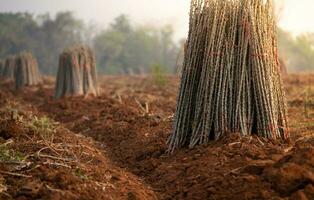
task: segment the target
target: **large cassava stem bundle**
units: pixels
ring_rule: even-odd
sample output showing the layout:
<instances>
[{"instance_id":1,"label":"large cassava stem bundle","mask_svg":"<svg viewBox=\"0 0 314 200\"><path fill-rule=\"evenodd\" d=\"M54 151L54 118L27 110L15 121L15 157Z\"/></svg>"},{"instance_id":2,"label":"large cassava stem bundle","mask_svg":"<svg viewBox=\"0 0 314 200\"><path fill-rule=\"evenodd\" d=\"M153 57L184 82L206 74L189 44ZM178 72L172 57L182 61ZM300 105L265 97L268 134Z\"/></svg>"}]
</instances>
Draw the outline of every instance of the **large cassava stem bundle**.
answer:
<instances>
[{"instance_id":1,"label":"large cassava stem bundle","mask_svg":"<svg viewBox=\"0 0 314 200\"><path fill-rule=\"evenodd\" d=\"M25 86L32 86L40 84L42 80L40 72L39 72L37 60L35 59L31 53L27 52L23 52L16 56L16 65L14 70L14 74L15 82L16 89L19 89Z\"/></svg>"},{"instance_id":2,"label":"large cassava stem bundle","mask_svg":"<svg viewBox=\"0 0 314 200\"><path fill-rule=\"evenodd\" d=\"M216 140L228 133L239 132L244 136L255 134L269 138L288 138L286 129L287 125L285 100L283 92L279 67L276 36L276 27L271 0L192 0L191 4L189 33L185 51L185 55L182 73L181 82L174 122L174 130L169 139L169 151L171 152L178 148L186 146L192 147L209 142L209 140Z\"/></svg>"},{"instance_id":3,"label":"large cassava stem bundle","mask_svg":"<svg viewBox=\"0 0 314 200\"><path fill-rule=\"evenodd\" d=\"M69 96L91 95L98 96L98 89L96 73L96 63L94 54L90 48L81 46L76 46L66 50L60 55L59 62L59 67L57 76L56 85L55 97L58 98Z\"/></svg>"},{"instance_id":4,"label":"large cassava stem bundle","mask_svg":"<svg viewBox=\"0 0 314 200\"><path fill-rule=\"evenodd\" d=\"M16 57L12 55L11 55L7 57L4 62L4 66L1 74L1 78L5 80L13 80L14 78L14 72L16 64Z\"/></svg>"}]
</instances>

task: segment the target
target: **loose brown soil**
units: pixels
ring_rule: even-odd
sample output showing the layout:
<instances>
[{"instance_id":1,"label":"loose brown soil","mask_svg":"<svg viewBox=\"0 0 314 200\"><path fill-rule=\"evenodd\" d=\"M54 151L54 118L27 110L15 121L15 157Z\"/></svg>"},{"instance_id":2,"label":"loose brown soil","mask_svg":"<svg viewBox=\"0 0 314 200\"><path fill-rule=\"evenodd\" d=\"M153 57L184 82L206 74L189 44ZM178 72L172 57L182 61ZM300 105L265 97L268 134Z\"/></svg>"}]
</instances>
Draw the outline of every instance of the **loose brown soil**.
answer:
<instances>
[{"instance_id":1,"label":"loose brown soil","mask_svg":"<svg viewBox=\"0 0 314 200\"><path fill-rule=\"evenodd\" d=\"M56 122L46 122L52 124L52 128L44 128L40 125L42 118L34 113L32 107L26 107L15 102L10 98L8 99L9 94L5 94L1 92L0 125L0 140L1 144L0 148L1 152L0 157L0 188L1 194L0 199L92 199L156 199L154 192L148 187L142 183L140 179L113 164L109 159L105 149L99 150L98 145L93 139L78 134L75 134Z\"/></svg>"},{"instance_id":2,"label":"loose brown soil","mask_svg":"<svg viewBox=\"0 0 314 200\"><path fill-rule=\"evenodd\" d=\"M52 187L61 193L68 192L77 196L61 196L70 199L155 199L310 199L314 199L314 138L314 76L308 75L290 75L285 80L288 100L291 137L291 141L272 141L261 138L251 137L242 138L236 134L232 134L219 141L215 142L192 149L183 149L176 152L172 155L166 154L167 147L166 143L172 128L173 115L175 108L178 85L178 78L170 76L166 86L158 86L148 77L102 77L101 82L101 97L83 99L79 97L60 100L53 100L54 88L54 82L47 79L44 85L38 88L31 88L15 93L8 83L2 85L1 99L18 102L28 110L41 116L45 115L57 121L66 133L57 131L54 143L74 144L83 143L94 151L84 149L99 161L86 164L82 169L89 175L87 180L75 176L76 165L71 166L71 170L64 167L55 168L44 164L42 160L37 161L40 168L25 174L34 176L25 180L43 185L37 194L36 198L58 199L58 197L48 195ZM18 136L11 136L17 144L16 149L20 149L28 154L34 153L43 147L35 143L28 144L27 148L22 145L28 141L24 136L33 137L32 133L25 133ZM19 183L18 178L3 174L3 181L8 187L7 193L14 197L18 194L25 182ZM99 182L108 183L114 187L107 187L103 191L94 185ZM1 135L4 143L10 138ZM109 180L106 179L106 174L111 174ZM59 173L67 175L60 178ZM44 174L50 178L41 178ZM24 195L24 199L33 199ZM80 166L85 162L79 161ZM73 152L80 152L73 148ZM54 152L45 152L50 154Z\"/></svg>"}]
</instances>

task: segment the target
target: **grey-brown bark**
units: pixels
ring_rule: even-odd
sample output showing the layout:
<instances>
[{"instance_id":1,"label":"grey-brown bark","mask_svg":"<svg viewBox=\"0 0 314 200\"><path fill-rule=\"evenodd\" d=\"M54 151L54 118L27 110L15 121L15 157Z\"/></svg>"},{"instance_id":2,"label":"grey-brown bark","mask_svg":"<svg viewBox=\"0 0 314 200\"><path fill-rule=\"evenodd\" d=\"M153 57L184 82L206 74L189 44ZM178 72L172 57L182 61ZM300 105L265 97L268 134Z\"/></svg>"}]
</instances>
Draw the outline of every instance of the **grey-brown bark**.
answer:
<instances>
[{"instance_id":1,"label":"grey-brown bark","mask_svg":"<svg viewBox=\"0 0 314 200\"><path fill-rule=\"evenodd\" d=\"M61 98L67 96L92 95L97 96L98 94L98 90L96 70L96 63L94 54L90 48L81 46L76 46L66 50L60 55L59 60L59 65L57 77L56 81L55 98Z\"/></svg>"},{"instance_id":2,"label":"grey-brown bark","mask_svg":"<svg viewBox=\"0 0 314 200\"><path fill-rule=\"evenodd\" d=\"M185 51L185 55L182 73L181 82L174 122L174 129L169 141L169 151L171 152L178 148L186 146L192 147L209 142L211 140L218 140L222 136L229 133L239 132L243 137L254 134L268 138L281 139L289 137L287 130L286 106L282 87L277 48L276 26L273 14L272 0L233 0L229 1L213 0L192 0L190 14L190 22L189 33Z\"/></svg>"},{"instance_id":3,"label":"grey-brown bark","mask_svg":"<svg viewBox=\"0 0 314 200\"><path fill-rule=\"evenodd\" d=\"M35 59L31 53L27 52L23 52L16 56L16 65L14 71L14 76L16 89L19 89L25 86L32 86L40 84L42 81L41 75L38 68L38 64L36 59Z\"/></svg>"}]
</instances>

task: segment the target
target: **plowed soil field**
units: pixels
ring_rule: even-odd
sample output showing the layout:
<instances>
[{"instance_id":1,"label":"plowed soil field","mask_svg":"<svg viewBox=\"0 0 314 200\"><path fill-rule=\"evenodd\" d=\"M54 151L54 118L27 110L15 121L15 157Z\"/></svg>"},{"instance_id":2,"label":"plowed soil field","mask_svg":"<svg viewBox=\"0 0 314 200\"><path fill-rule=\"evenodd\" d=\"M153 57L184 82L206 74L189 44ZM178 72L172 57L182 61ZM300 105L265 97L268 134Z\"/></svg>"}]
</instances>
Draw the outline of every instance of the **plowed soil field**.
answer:
<instances>
[{"instance_id":1,"label":"plowed soil field","mask_svg":"<svg viewBox=\"0 0 314 200\"><path fill-rule=\"evenodd\" d=\"M290 141L273 141L253 136L242 138L237 134L232 134L216 142L190 149L182 149L170 155L167 152L167 139L171 133L179 81L178 77L168 77L165 85L157 84L151 77L111 76L100 77L101 94L98 98L88 97L75 97L58 100L54 99L54 83L51 78L46 78L44 84L38 87L26 88L20 91L14 91L11 83L0 83L0 148L2 152L0 156L0 194L3 199L148 199L260 199L314 199L314 75L290 75L284 79L289 111Z\"/></svg>"}]
</instances>

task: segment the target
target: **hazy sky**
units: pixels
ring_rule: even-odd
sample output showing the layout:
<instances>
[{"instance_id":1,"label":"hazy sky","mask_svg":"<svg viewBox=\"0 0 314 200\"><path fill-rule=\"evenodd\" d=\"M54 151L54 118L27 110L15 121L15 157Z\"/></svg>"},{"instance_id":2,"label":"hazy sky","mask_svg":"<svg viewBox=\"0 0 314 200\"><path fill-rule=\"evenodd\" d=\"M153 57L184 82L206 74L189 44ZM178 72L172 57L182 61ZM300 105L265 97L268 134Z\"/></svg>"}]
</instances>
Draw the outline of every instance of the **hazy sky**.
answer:
<instances>
[{"instance_id":1,"label":"hazy sky","mask_svg":"<svg viewBox=\"0 0 314 200\"><path fill-rule=\"evenodd\" d=\"M188 18L189 4L190 0L0 0L0 11L10 11L14 12L21 11L26 11L37 14L48 13L55 14L56 12L69 10L74 12L76 16L83 19L87 22L93 22L103 26L107 25L117 16L123 13L129 15L134 22L141 24L152 23L156 25L173 24L175 28L177 37L184 37L186 34L188 26ZM282 11L280 21L280 26L297 34L303 32L314 31L314 0L275 0L285 4Z\"/></svg>"}]
</instances>

